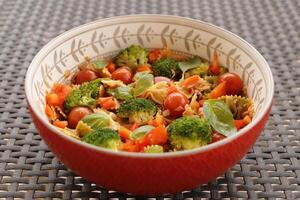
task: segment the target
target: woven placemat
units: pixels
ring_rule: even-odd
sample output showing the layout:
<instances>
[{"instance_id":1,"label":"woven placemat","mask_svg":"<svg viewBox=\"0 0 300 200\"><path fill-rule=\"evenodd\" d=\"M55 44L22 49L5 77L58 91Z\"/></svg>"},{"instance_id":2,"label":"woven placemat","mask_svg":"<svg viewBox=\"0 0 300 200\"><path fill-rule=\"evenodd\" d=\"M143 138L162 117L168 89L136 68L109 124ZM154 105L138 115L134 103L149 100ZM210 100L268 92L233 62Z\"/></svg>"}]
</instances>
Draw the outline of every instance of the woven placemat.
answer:
<instances>
[{"instance_id":1,"label":"woven placemat","mask_svg":"<svg viewBox=\"0 0 300 200\"><path fill-rule=\"evenodd\" d=\"M300 167L299 163L300 151L300 46L300 1L296 0L251 0L247 1L237 0L220 1L216 0L185 0L144 0L104 0L100 1L94 0L84 1L70 0L64 1L46 0L0 0L0 138L0 199L30 199L37 198L44 199L58 198L69 199L73 198L94 199L103 199L110 198L123 199L135 197L101 188L87 181L66 169L48 149L36 131L28 113L24 93L24 77L27 69L32 59L42 46L59 34L75 26L100 18L126 14L149 13L169 14L185 16L210 22L225 28L241 36L251 43L265 56L271 67L275 79L276 89L273 110L268 124L256 144L242 160L222 176L213 181L194 190L161 197L152 197L158 199L171 198L180 199L184 198L239 199L293 199L300 198Z\"/></svg>"}]
</instances>

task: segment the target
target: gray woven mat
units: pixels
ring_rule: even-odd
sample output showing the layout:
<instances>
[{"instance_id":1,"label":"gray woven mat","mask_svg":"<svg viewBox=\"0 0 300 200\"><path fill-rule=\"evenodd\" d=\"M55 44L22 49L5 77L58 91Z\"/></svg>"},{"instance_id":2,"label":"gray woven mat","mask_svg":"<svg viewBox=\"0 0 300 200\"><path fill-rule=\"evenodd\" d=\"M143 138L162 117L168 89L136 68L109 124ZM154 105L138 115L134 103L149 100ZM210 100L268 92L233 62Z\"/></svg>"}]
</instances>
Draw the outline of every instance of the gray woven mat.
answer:
<instances>
[{"instance_id":1,"label":"gray woven mat","mask_svg":"<svg viewBox=\"0 0 300 200\"><path fill-rule=\"evenodd\" d=\"M206 198L216 199L225 198L250 198L291 199L300 198L300 167L299 163L300 151L300 94L300 1L296 0L284 1L259 0L245 1L240 0L220 1L199 0L187 1L182 0L174 1L154 0L146 1L138 0L122 1L116 0L98 1L94 0L86 1L70 0L66 1L42 0L0 0L0 137L0 198L16 199L49 198L82 198L86 199L101 198L117 198L124 199L133 197L116 192L106 190L84 180L67 169L54 157L35 130L28 112L24 98L24 75L33 57L47 41L68 29L93 20L99 18L125 14L146 13L172 14L190 17L210 22L223 27L241 36L254 45L267 59L275 76L276 88L274 104L270 120L262 135L245 158L222 176L213 181L194 190L157 198L161 199L166 198L193 198L197 199Z\"/></svg>"}]
</instances>

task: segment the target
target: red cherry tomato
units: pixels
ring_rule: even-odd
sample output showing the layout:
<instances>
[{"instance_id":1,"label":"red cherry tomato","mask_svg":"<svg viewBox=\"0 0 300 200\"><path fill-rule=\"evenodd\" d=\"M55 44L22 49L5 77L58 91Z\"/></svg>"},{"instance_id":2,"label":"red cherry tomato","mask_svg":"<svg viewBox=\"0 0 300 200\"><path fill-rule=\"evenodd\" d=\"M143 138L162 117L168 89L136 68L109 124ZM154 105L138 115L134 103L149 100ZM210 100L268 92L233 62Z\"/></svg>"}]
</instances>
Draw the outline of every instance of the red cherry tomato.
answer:
<instances>
[{"instance_id":1,"label":"red cherry tomato","mask_svg":"<svg viewBox=\"0 0 300 200\"><path fill-rule=\"evenodd\" d=\"M96 73L97 72L95 72L91 70L86 69L82 70L79 70L81 71L77 72L73 78L72 83L77 84L81 84L85 82L91 81L97 79L98 77Z\"/></svg>"},{"instance_id":2,"label":"red cherry tomato","mask_svg":"<svg viewBox=\"0 0 300 200\"><path fill-rule=\"evenodd\" d=\"M69 128L76 128L77 125L80 120L85 116L92 113L91 109L84 107L76 107L72 109L68 116L68 124Z\"/></svg>"},{"instance_id":3,"label":"red cherry tomato","mask_svg":"<svg viewBox=\"0 0 300 200\"><path fill-rule=\"evenodd\" d=\"M224 82L226 82L226 94L229 95L238 95L242 93L243 87L243 82L239 76L237 74L233 73L226 73L222 75L221 75L219 79L219 83Z\"/></svg>"},{"instance_id":4,"label":"red cherry tomato","mask_svg":"<svg viewBox=\"0 0 300 200\"><path fill-rule=\"evenodd\" d=\"M112 73L112 79L117 80L121 80L124 84L128 84L132 82L132 72L126 67L122 67L117 69Z\"/></svg>"},{"instance_id":5,"label":"red cherry tomato","mask_svg":"<svg viewBox=\"0 0 300 200\"><path fill-rule=\"evenodd\" d=\"M156 76L158 77L154 77L154 83L156 83L164 81L168 83L171 82L171 79L170 79L166 77L160 76Z\"/></svg>"},{"instance_id":6,"label":"red cherry tomato","mask_svg":"<svg viewBox=\"0 0 300 200\"><path fill-rule=\"evenodd\" d=\"M184 95L178 92L172 92L174 93L170 93L166 98L164 102L164 108L165 110L169 110L171 118L172 117L180 117L184 111L185 109L185 105L189 103L189 102L188 98Z\"/></svg>"}]
</instances>

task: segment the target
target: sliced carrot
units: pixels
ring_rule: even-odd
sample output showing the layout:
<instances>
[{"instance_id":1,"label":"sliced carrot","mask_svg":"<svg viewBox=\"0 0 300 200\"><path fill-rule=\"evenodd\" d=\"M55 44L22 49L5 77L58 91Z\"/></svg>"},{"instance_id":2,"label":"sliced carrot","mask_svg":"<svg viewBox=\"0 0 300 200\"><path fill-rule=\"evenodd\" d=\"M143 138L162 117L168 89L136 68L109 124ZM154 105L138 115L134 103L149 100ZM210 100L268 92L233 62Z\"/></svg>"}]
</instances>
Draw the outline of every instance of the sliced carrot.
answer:
<instances>
[{"instance_id":1,"label":"sliced carrot","mask_svg":"<svg viewBox=\"0 0 300 200\"><path fill-rule=\"evenodd\" d=\"M213 75L217 75L219 74L221 69L219 65L219 61L217 52L215 49L214 54L214 56L213 61L210 67L210 71Z\"/></svg>"},{"instance_id":2,"label":"sliced carrot","mask_svg":"<svg viewBox=\"0 0 300 200\"><path fill-rule=\"evenodd\" d=\"M174 83L172 82L170 82L169 85L168 89L166 90L168 90L168 94L170 94L174 92L177 92L178 91Z\"/></svg>"},{"instance_id":3,"label":"sliced carrot","mask_svg":"<svg viewBox=\"0 0 300 200\"><path fill-rule=\"evenodd\" d=\"M226 81L222 82L218 85L210 92L209 97L211 99L213 99L226 95L226 82L224 82Z\"/></svg>"},{"instance_id":4,"label":"sliced carrot","mask_svg":"<svg viewBox=\"0 0 300 200\"><path fill-rule=\"evenodd\" d=\"M138 124L137 123L133 123L130 128L131 131L136 130L134 129L138 128Z\"/></svg>"},{"instance_id":5,"label":"sliced carrot","mask_svg":"<svg viewBox=\"0 0 300 200\"><path fill-rule=\"evenodd\" d=\"M116 109L117 104L113 98L114 97L100 97L99 99L98 97L98 102L102 108L106 109L107 110L112 110Z\"/></svg>"},{"instance_id":6,"label":"sliced carrot","mask_svg":"<svg viewBox=\"0 0 300 200\"><path fill-rule=\"evenodd\" d=\"M58 103L57 106L62 106L63 102L64 104L65 99L69 94L72 90L72 88L70 86L62 84L56 83L52 88L52 93L57 94L57 95L59 99L57 103Z\"/></svg>"},{"instance_id":7,"label":"sliced carrot","mask_svg":"<svg viewBox=\"0 0 300 200\"><path fill-rule=\"evenodd\" d=\"M124 151L133 152L139 152L141 150L140 146L133 141L129 140L128 140L120 146L120 150Z\"/></svg>"},{"instance_id":8,"label":"sliced carrot","mask_svg":"<svg viewBox=\"0 0 300 200\"><path fill-rule=\"evenodd\" d=\"M46 103L52 106L59 106L60 104L60 100L59 96L55 93L50 93L46 95Z\"/></svg>"},{"instance_id":9,"label":"sliced carrot","mask_svg":"<svg viewBox=\"0 0 300 200\"><path fill-rule=\"evenodd\" d=\"M144 72L149 71L147 72L152 72L152 70L150 66L145 64L146 65L142 65L138 66L139 67L135 70L138 72Z\"/></svg>"},{"instance_id":10,"label":"sliced carrot","mask_svg":"<svg viewBox=\"0 0 300 200\"><path fill-rule=\"evenodd\" d=\"M131 131L125 127L124 126L120 126L120 127L118 131L118 132L121 138L125 140L129 139L129 137L131 133Z\"/></svg>"},{"instance_id":11,"label":"sliced carrot","mask_svg":"<svg viewBox=\"0 0 300 200\"><path fill-rule=\"evenodd\" d=\"M55 120L53 123L53 125L59 127L60 128L64 128L68 126L68 122L66 121Z\"/></svg>"},{"instance_id":12,"label":"sliced carrot","mask_svg":"<svg viewBox=\"0 0 300 200\"><path fill-rule=\"evenodd\" d=\"M195 75L191 76L187 78L184 80L183 81L181 85L182 85L182 87L188 88L192 88L199 84L201 81L201 79L199 75Z\"/></svg>"},{"instance_id":13,"label":"sliced carrot","mask_svg":"<svg viewBox=\"0 0 300 200\"><path fill-rule=\"evenodd\" d=\"M234 123L237 130L239 130L245 126L246 126L246 124L244 120L242 119L240 120L234 120Z\"/></svg>"},{"instance_id":14,"label":"sliced carrot","mask_svg":"<svg viewBox=\"0 0 300 200\"><path fill-rule=\"evenodd\" d=\"M148 54L148 59L149 63L153 63L160 58L161 54L161 50L160 49L156 49L152 51Z\"/></svg>"},{"instance_id":15,"label":"sliced carrot","mask_svg":"<svg viewBox=\"0 0 300 200\"><path fill-rule=\"evenodd\" d=\"M153 129L148 133L146 135L143 139L139 140L138 141L140 145L140 146L155 145L162 145L166 143L168 139L168 135L165 127L161 125Z\"/></svg>"},{"instance_id":16,"label":"sliced carrot","mask_svg":"<svg viewBox=\"0 0 300 200\"><path fill-rule=\"evenodd\" d=\"M50 120L53 120L55 117L55 113L50 106L50 105L47 104L45 108L45 112L47 116Z\"/></svg>"}]
</instances>

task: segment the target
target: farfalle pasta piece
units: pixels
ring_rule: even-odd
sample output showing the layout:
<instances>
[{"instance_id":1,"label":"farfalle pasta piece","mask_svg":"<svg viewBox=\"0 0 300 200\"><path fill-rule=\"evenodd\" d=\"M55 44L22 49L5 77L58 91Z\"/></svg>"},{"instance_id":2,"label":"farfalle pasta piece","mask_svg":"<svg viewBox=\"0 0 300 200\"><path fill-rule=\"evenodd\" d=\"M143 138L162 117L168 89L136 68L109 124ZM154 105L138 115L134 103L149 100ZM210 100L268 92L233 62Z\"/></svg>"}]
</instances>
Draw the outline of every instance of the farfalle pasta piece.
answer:
<instances>
[{"instance_id":1,"label":"farfalle pasta piece","mask_svg":"<svg viewBox=\"0 0 300 200\"><path fill-rule=\"evenodd\" d=\"M163 105L164 100L167 96L168 94L168 90L167 90L169 86L167 82L163 81L161 82L159 82L153 85L149 88L147 90L145 93L145 97L148 98L152 99L152 100L161 105Z\"/></svg>"}]
</instances>

